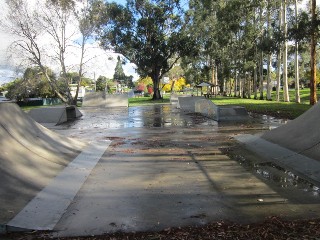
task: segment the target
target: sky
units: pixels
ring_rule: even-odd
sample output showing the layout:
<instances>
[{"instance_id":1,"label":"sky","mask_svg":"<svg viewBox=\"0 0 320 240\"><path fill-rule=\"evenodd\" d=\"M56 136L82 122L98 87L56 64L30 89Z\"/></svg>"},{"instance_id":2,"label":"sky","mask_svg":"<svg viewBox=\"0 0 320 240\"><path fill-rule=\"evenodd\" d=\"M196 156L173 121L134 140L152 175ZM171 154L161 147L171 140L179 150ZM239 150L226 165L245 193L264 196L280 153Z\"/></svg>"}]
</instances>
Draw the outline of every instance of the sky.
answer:
<instances>
[{"instance_id":1,"label":"sky","mask_svg":"<svg viewBox=\"0 0 320 240\"><path fill-rule=\"evenodd\" d=\"M97 79L100 75L112 78L113 76L118 54L108 51L101 49L96 43L92 43L88 45L88 53L87 58L91 59L86 65L84 71L85 77L93 78ZM7 50L13 40L13 36L4 31L0 29L0 85L11 81L22 75L23 70L19 70L17 66L19 61L9 60ZM139 77L135 70L134 64L126 63L123 67L125 74L128 76L132 75L134 78L136 81ZM5 8L6 5L5 0L0 0L1 16L4 16ZM79 62L78 58L76 57L77 53L72 53L72 58L70 54L69 62L71 66L71 61ZM121 4L125 4L127 0L116 0L115 2ZM31 2L35 0L30 0L27 2ZM45 43L45 40L42 41ZM50 67L54 69L54 67Z\"/></svg>"}]
</instances>

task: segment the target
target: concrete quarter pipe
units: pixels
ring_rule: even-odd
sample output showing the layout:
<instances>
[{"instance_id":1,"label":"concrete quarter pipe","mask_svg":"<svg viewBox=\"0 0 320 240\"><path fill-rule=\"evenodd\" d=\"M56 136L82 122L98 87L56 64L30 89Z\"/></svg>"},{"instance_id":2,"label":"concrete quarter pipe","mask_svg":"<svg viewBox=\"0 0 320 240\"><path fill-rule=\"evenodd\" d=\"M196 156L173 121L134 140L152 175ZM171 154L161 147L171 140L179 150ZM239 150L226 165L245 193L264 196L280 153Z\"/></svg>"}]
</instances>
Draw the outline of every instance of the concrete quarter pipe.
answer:
<instances>
[{"instance_id":1,"label":"concrete quarter pipe","mask_svg":"<svg viewBox=\"0 0 320 240\"><path fill-rule=\"evenodd\" d=\"M86 145L85 143L60 136L37 123L25 113L14 103L0 103L0 110L1 114L0 123L0 179L1 183L0 192L0 209L1 213L0 218L0 226L6 223L16 215L41 189L76 157Z\"/></svg>"},{"instance_id":2,"label":"concrete quarter pipe","mask_svg":"<svg viewBox=\"0 0 320 240\"><path fill-rule=\"evenodd\" d=\"M297 118L293 120L282 126L267 132L262 135L262 139L263 138L271 142L276 144L307 156L311 158L319 160L320 158L320 130L319 126L320 110L320 104L318 103L303 114Z\"/></svg>"}]
</instances>

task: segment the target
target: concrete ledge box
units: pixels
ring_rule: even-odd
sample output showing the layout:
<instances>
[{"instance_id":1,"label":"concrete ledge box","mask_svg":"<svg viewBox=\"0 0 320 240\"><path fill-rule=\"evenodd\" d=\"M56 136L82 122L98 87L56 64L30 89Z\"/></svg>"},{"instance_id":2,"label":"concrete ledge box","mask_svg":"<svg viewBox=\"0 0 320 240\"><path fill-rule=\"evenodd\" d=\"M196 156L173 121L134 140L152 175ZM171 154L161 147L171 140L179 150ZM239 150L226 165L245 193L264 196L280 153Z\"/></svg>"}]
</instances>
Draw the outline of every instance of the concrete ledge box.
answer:
<instances>
[{"instance_id":1,"label":"concrete ledge box","mask_svg":"<svg viewBox=\"0 0 320 240\"><path fill-rule=\"evenodd\" d=\"M193 112L201 113L203 115L215 120L216 121L245 121L249 119L249 116L247 111L244 107L238 106L220 106L216 105L211 101L207 99L203 98L198 98L192 97L196 99L195 100L194 102L192 99L184 99L180 101L180 97L179 100L179 104L181 101L182 105L181 109L186 110Z\"/></svg>"},{"instance_id":2,"label":"concrete ledge box","mask_svg":"<svg viewBox=\"0 0 320 240\"><path fill-rule=\"evenodd\" d=\"M51 107L41 108L31 109L28 114L34 120L39 123L53 123L57 125L66 122L70 120L73 120L82 116L82 114L78 109L76 106L60 106L56 107Z\"/></svg>"}]
</instances>

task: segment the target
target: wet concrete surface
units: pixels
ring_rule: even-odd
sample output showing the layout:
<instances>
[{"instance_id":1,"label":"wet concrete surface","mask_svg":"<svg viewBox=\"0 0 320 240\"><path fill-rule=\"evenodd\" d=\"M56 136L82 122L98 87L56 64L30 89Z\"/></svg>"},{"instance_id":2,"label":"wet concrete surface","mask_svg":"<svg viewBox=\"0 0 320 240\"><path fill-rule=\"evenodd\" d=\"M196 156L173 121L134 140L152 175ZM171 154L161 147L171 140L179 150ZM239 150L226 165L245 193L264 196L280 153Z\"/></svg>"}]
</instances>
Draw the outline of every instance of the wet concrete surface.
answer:
<instances>
[{"instance_id":1,"label":"wet concrete surface","mask_svg":"<svg viewBox=\"0 0 320 240\"><path fill-rule=\"evenodd\" d=\"M87 141L112 140L111 144L98 163L55 228L54 236L100 235L108 232L123 231L150 231L189 225L200 225L215 221L224 220L242 223L249 223L261 221L270 216L278 216L290 219L320 218L320 209L319 188L306 182L301 183L299 176L295 176L276 166L264 165L260 164L259 157L241 147L233 138L237 134L256 134L281 125L284 121L264 116L254 115L250 121L243 123L219 123L198 114L182 112L170 105L149 106L114 109L90 108L82 108L83 117L74 122L52 127L57 133Z\"/></svg>"}]
</instances>

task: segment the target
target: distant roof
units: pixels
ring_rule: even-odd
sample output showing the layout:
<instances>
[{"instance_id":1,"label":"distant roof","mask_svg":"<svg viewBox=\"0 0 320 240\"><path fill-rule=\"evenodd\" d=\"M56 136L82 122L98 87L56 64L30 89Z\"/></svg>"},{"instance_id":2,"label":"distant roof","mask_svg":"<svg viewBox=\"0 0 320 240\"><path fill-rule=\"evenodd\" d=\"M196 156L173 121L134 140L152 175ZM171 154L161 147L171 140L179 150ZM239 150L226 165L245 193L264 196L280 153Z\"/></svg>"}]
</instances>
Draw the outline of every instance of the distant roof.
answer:
<instances>
[{"instance_id":1,"label":"distant roof","mask_svg":"<svg viewBox=\"0 0 320 240\"><path fill-rule=\"evenodd\" d=\"M199 87L206 87L211 86L211 84L204 82L201 83L196 86Z\"/></svg>"}]
</instances>

